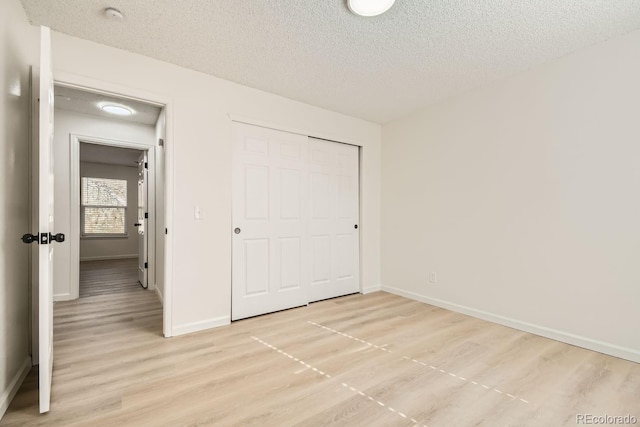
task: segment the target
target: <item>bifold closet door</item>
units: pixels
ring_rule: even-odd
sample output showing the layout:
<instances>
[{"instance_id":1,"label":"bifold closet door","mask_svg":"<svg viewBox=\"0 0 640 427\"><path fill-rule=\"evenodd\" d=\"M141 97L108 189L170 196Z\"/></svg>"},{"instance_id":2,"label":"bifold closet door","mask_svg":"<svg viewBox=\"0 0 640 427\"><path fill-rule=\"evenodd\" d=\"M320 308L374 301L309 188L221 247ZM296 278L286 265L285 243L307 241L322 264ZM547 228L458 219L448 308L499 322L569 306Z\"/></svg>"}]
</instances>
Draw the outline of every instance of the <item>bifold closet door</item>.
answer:
<instances>
[{"instance_id":1,"label":"bifold closet door","mask_svg":"<svg viewBox=\"0 0 640 427\"><path fill-rule=\"evenodd\" d=\"M239 319L308 304L308 258L303 255L308 252L308 216L305 192L308 172L307 148L308 144L307 137L240 123L234 123L233 192L232 257L232 320Z\"/></svg>"},{"instance_id":2,"label":"bifold closet door","mask_svg":"<svg viewBox=\"0 0 640 427\"><path fill-rule=\"evenodd\" d=\"M350 145L309 138L309 184L308 191L310 215L309 221L310 243L310 273L309 302L355 293L359 291L359 174L358 147Z\"/></svg>"}]
</instances>

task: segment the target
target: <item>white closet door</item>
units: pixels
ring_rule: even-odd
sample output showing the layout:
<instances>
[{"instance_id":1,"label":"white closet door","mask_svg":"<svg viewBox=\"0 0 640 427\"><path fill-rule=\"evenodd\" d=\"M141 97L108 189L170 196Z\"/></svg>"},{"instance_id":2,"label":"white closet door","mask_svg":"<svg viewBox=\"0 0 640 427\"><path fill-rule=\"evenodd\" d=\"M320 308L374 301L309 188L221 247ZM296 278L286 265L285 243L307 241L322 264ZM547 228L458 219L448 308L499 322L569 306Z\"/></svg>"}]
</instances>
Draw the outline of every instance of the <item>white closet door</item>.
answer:
<instances>
[{"instance_id":1,"label":"white closet door","mask_svg":"<svg viewBox=\"0 0 640 427\"><path fill-rule=\"evenodd\" d=\"M350 294L359 291L359 173L358 147L344 144L309 138L309 184L308 191L310 202L310 250L309 254L311 271L309 302Z\"/></svg>"},{"instance_id":2,"label":"white closet door","mask_svg":"<svg viewBox=\"0 0 640 427\"><path fill-rule=\"evenodd\" d=\"M308 251L307 211L304 192L307 185L307 137L234 122L232 261L232 320L239 319L308 304L308 259L302 255Z\"/></svg>"}]
</instances>

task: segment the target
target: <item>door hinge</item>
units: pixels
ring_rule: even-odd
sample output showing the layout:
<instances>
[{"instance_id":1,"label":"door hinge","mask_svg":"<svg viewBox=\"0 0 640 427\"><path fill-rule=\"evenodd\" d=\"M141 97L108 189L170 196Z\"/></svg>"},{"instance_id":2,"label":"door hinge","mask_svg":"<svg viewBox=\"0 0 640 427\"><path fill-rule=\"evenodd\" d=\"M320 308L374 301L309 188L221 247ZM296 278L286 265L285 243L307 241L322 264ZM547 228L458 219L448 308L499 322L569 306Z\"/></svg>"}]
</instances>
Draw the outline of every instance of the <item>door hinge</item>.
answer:
<instances>
[{"instance_id":1,"label":"door hinge","mask_svg":"<svg viewBox=\"0 0 640 427\"><path fill-rule=\"evenodd\" d=\"M149 217L149 216L148 212L145 212L144 217L146 219L150 218Z\"/></svg>"},{"instance_id":2,"label":"door hinge","mask_svg":"<svg viewBox=\"0 0 640 427\"><path fill-rule=\"evenodd\" d=\"M144 264L144 268L147 269L148 269L148 262L145 262Z\"/></svg>"},{"instance_id":3,"label":"door hinge","mask_svg":"<svg viewBox=\"0 0 640 427\"><path fill-rule=\"evenodd\" d=\"M168 228L165 228L165 233L167 236L168 232Z\"/></svg>"},{"instance_id":4,"label":"door hinge","mask_svg":"<svg viewBox=\"0 0 640 427\"><path fill-rule=\"evenodd\" d=\"M163 138L159 138L158 141L158 145L162 147L164 146L164 142L165 143Z\"/></svg>"},{"instance_id":5,"label":"door hinge","mask_svg":"<svg viewBox=\"0 0 640 427\"><path fill-rule=\"evenodd\" d=\"M145 162L144 164L144 168L147 169L148 169L148 162Z\"/></svg>"}]
</instances>

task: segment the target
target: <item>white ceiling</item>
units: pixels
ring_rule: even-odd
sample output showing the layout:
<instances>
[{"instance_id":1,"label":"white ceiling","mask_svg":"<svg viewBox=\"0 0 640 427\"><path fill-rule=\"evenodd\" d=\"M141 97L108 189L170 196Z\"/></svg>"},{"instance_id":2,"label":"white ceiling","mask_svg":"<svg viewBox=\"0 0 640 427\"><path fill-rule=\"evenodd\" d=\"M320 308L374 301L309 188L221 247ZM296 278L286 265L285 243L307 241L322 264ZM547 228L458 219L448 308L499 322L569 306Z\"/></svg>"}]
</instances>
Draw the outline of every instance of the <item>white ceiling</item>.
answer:
<instances>
[{"instance_id":1,"label":"white ceiling","mask_svg":"<svg viewBox=\"0 0 640 427\"><path fill-rule=\"evenodd\" d=\"M114 120L120 120L154 126L158 119L161 109L160 107L139 101L111 96L57 85L54 87L55 98L54 102L55 108L70 111L102 117ZM121 116L108 113L102 110L98 105L102 102L108 102L126 106L133 110L134 114L127 116Z\"/></svg>"},{"instance_id":2,"label":"white ceiling","mask_svg":"<svg viewBox=\"0 0 640 427\"><path fill-rule=\"evenodd\" d=\"M344 0L184 0L21 0L29 18L34 25L46 25L58 31L152 57L314 105L381 123L400 117L446 98L537 65L579 49L640 28L640 0L400 0L384 15L372 18L357 17L349 12ZM108 21L101 12L107 6L116 7L126 15L122 22Z\"/></svg>"},{"instance_id":3,"label":"white ceiling","mask_svg":"<svg viewBox=\"0 0 640 427\"><path fill-rule=\"evenodd\" d=\"M80 143L80 162L87 162L125 166L132 167L137 167L137 162L142 151L139 150L86 143Z\"/></svg>"}]
</instances>

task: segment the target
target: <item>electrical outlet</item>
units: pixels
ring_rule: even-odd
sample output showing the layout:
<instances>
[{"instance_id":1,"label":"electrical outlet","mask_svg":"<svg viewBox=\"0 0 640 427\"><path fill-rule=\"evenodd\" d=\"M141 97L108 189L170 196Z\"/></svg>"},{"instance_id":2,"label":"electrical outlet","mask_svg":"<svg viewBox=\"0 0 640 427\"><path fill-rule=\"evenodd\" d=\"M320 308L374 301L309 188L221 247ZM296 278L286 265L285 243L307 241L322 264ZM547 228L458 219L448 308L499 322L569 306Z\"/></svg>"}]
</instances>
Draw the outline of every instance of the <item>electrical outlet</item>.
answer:
<instances>
[{"instance_id":1,"label":"electrical outlet","mask_svg":"<svg viewBox=\"0 0 640 427\"><path fill-rule=\"evenodd\" d=\"M194 206L194 219L197 220L202 220L204 217L204 215L199 206L195 205L197 206Z\"/></svg>"},{"instance_id":2,"label":"electrical outlet","mask_svg":"<svg viewBox=\"0 0 640 427\"><path fill-rule=\"evenodd\" d=\"M437 276L436 272L430 272L429 277L429 282L433 284L437 283Z\"/></svg>"}]
</instances>

